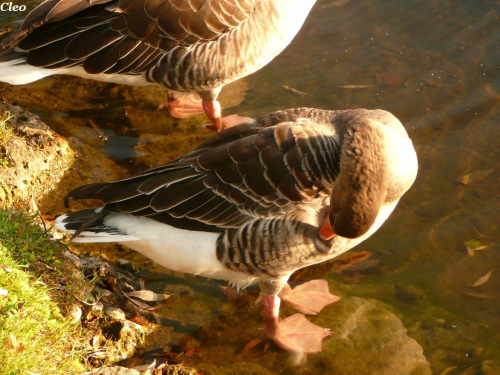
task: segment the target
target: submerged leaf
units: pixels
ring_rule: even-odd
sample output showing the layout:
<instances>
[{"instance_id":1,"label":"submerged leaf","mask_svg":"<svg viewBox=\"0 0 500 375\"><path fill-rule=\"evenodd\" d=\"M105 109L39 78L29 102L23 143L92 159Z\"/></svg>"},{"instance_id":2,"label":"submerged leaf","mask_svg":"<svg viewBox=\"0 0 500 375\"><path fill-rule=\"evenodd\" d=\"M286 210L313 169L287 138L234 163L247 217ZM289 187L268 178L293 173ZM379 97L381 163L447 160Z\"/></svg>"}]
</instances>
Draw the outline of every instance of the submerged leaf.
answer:
<instances>
[{"instance_id":1,"label":"submerged leaf","mask_svg":"<svg viewBox=\"0 0 500 375\"><path fill-rule=\"evenodd\" d=\"M482 245L479 241L471 240L469 241L467 241L464 243L468 252L469 256L474 256L474 252L476 251L480 251L485 249L489 246Z\"/></svg>"},{"instance_id":2,"label":"submerged leaf","mask_svg":"<svg viewBox=\"0 0 500 375\"><path fill-rule=\"evenodd\" d=\"M246 352L255 346L259 344L264 340L261 339L254 339L252 340L246 344L244 348L242 349L242 353L244 353Z\"/></svg>"},{"instance_id":3,"label":"submerged leaf","mask_svg":"<svg viewBox=\"0 0 500 375\"><path fill-rule=\"evenodd\" d=\"M472 284L472 287L476 287L484 284L488 281L491 275L492 271L491 269L488 273L481 277Z\"/></svg>"},{"instance_id":4,"label":"submerged leaf","mask_svg":"<svg viewBox=\"0 0 500 375\"><path fill-rule=\"evenodd\" d=\"M458 178L457 181L465 185L468 185L476 183L481 181L487 177L490 173L494 171L494 169L485 169L483 170L479 170L466 175L464 175Z\"/></svg>"},{"instance_id":5,"label":"submerged leaf","mask_svg":"<svg viewBox=\"0 0 500 375\"><path fill-rule=\"evenodd\" d=\"M453 366L449 367L438 373L437 375L443 375L447 374L452 371L456 368L458 367L456 366Z\"/></svg>"},{"instance_id":6,"label":"submerged leaf","mask_svg":"<svg viewBox=\"0 0 500 375\"><path fill-rule=\"evenodd\" d=\"M306 92L301 91L293 88L286 85L285 85L282 87L293 92L300 95L305 96L309 94Z\"/></svg>"},{"instance_id":7,"label":"submerged leaf","mask_svg":"<svg viewBox=\"0 0 500 375\"><path fill-rule=\"evenodd\" d=\"M161 294L155 293L151 291L147 290L138 290L140 291L135 291L127 293L126 294L131 297L138 298L144 301L151 302L157 302L165 300L171 297L173 293L167 294L169 293Z\"/></svg>"},{"instance_id":8,"label":"submerged leaf","mask_svg":"<svg viewBox=\"0 0 500 375\"><path fill-rule=\"evenodd\" d=\"M462 294L464 294L471 297L486 299L491 299L496 297L490 296L492 295L481 293L469 292L465 292Z\"/></svg>"}]
</instances>

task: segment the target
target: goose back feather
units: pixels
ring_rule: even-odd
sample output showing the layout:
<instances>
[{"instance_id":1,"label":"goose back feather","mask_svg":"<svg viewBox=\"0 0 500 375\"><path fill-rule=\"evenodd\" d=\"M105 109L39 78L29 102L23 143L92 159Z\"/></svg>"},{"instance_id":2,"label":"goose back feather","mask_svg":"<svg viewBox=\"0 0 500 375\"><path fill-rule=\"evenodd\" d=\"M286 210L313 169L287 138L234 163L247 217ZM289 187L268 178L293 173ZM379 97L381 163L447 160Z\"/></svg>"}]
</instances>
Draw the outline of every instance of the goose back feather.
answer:
<instances>
[{"instance_id":1,"label":"goose back feather","mask_svg":"<svg viewBox=\"0 0 500 375\"><path fill-rule=\"evenodd\" d=\"M67 74L107 81L137 85L158 84L172 90L199 92L204 100L215 100L222 86L256 71L268 63L287 46L301 27L315 0L99 0L46 0L28 15L20 30L3 38L0 48L0 80L14 84L27 83L51 74Z\"/></svg>"}]
</instances>

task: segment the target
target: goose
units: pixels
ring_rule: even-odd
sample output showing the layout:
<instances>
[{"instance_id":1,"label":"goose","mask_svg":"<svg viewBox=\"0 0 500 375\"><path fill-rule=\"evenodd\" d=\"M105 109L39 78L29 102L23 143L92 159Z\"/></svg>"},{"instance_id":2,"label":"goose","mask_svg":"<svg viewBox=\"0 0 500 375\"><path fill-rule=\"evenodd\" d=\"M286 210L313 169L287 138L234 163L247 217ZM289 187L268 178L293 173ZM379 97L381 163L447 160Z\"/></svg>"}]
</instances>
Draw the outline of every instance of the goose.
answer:
<instances>
[{"instance_id":1,"label":"goose","mask_svg":"<svg viewBox=\"0 0 500 375\"><path fill-rule=\"evenodd\" d=\"M309 322L301 313L279 321L280 292L290 299L292 304L298 311L315 313L325 305L339 299L327 294L328 286L317 281L307 286L301 285L291 291L286 282L294 271L336 257L371 236L389 216L402 196L414 182L417 172L417 158L413 145L400 121L390 113L383 110L324 110L308 108L296 108L274 112L233 126L208 139L192 152L163 166L157 167L118 181L88 184L72 190L65 199L100 199L105 205L59 216L54 224L58 229L71 234L74 242L118 242L142 254L168 269L228 281L240 289L257 282L261 289L266 336L287 351L309 353L321 351L321 341L329 332ZM299 288L295 301L289 295ZM313 302L320 294L319 308Z\"/></svg>"},{"instance_id":2,"label":"goose","mask_svg":"<svg viewBox=\"0 0 500 375\"><path fill-rule=\"evenodd\" d=\"M288 45L300 29L316 0L45 0L27 16L19 30L0 36L0 80L11 84L25 84L53 74L64 74L129 85L159 85L169 90L167 95L169 108L173 116L182 117L205 112L217 132L226 126L222 119L221 108L217 98L223 86L257 71L266 65ZM202 100L198 101L178 95L179 92L197 93Z\"/></svg>"}]
</instances>

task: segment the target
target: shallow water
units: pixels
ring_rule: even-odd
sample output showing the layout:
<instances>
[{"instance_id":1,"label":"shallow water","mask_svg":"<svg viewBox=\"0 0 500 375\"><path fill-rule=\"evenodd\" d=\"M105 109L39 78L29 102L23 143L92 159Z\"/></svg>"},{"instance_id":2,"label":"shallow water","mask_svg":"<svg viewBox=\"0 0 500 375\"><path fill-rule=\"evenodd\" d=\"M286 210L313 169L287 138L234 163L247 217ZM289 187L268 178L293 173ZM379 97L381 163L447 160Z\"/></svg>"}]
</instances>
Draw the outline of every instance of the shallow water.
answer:
<instances>
[{"instance_id":1,"label":"shallow water","mask_svg":"<svg viewBox=\"0 0 500 375\"><path fill-rule=\"evenodd\" d=\"M303 364L293 367L287 354L274 347L260 357L239 351L251 339L258 337L257 329L262 323L259 308L248 307L254 293L233 304L219 291L218 282L168 272L127 251L103 254L107 257L132 258L142 269L150 288L174 290L178 293L163 305L160 313L163 326L147 338L148 349L168 350L192 335L189 345L201 344L201 351L184 362L207 373L271 373L404 374L416 362L416 373L428 373L427 361L433 373L468 374L500 374L500 316L499 173L500 37L498 2L492 1L445 1L319 0L298 36L289 47L268 66L230 88L225 113L253 116L288 107L307 106L332 109L365 107L388 109L403 122L416 148L420 167L417 180L380 231L353 251L367 250L374 255L348 269L331 274L319 266L315 276L328 279L331 291L343 297L341 301L327 307L311 321L331 329L335 333L324 341L324 353L309 356ZM157 165L192 149L211 133L200 127L203 118L174 122L167 113L155 111L164 94L158 89L131 88L57 76L21 87L2 85L4 97L41 115L48 123L65 136L78 138L131 172ZM11 24L24 15L0 13L2 24ZM107 136L106 141L87 123L90 117ZM492 269L491 277L481 286L470 286ZM469 185L457 180L471 173ZM284 317L293 312L284 307Z\"/></svg>"}]
</instances>

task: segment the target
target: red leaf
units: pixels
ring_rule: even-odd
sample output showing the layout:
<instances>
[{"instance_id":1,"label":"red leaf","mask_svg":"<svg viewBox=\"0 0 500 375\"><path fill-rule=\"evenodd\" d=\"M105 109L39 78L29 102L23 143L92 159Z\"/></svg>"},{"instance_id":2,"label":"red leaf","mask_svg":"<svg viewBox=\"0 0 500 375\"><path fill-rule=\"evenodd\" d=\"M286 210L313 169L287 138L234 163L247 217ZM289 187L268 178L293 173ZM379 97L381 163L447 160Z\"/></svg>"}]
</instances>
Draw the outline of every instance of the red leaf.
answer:
<instances>
[{"instance_id":1,"label":"red leaf","mask_svg":"<svg viewBox=\"0 0 500 375\"><path fill-rule=\"evenodd\" d=\"M246 352L257 345L263 341L262 339L255 339L253 340L252 340L248 343L245 346L242 350L242 353L244 353Z\"/></svg>"}]
</instances>

